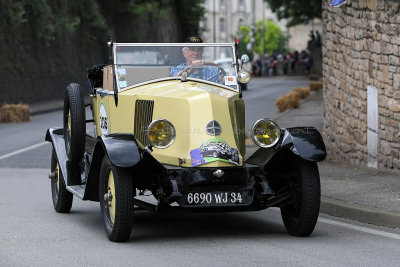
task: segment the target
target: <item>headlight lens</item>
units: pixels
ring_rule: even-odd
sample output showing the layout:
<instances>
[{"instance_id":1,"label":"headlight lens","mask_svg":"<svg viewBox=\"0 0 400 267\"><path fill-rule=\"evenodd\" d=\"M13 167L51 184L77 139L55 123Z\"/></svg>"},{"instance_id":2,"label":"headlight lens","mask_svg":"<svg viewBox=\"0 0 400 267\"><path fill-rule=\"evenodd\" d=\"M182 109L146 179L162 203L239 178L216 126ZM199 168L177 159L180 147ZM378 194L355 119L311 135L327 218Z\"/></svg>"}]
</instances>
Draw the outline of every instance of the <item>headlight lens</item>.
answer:
<instances>
[{"instance_id":1,"label":"headlight lens","mask_svg":"<svg viewBox=\"0 0 400 267\"><path fill-rule=\"evenodd\" d=\"M264 148L268 148L273 146L279 141L280 133L280 129L278 125L274 122L268 119L263 119L256 121L252 128L251 133L252 138L255 144L259 146Z\"/></svg>"},{"instance_id":2,"label":"headlight lens","mask_svg":"<svg viewBox=\"0 0 400 267\"><path fill-rule=\"evenodd\" d=\"M238 72L238 81L243 84L247 84L251 79L251 74L247 71L242 70Z\"/></svg>"},{"instance_id":3,"label":"headlight lens","mask_svg":"<svg viewBox=\"0 0 400 267\"><path fill-rule=\"evenodd\" d=\"M159 119L161 120L156 120L151 123L148 128L147 134L149 141L153 147L158 148L166 148L168 147L174 142L175 138L175 129L173 125L168 121L163 119Z\"/></svg>"}]
</instances>

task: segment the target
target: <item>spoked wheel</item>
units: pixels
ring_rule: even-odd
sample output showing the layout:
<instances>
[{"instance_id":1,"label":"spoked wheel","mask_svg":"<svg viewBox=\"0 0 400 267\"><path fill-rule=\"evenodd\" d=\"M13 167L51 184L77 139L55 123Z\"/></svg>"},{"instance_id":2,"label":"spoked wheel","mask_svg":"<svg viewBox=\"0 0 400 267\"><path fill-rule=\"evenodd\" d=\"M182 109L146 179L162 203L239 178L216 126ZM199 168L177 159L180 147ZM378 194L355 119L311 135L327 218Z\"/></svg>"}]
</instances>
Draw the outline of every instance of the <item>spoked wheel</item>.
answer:
<instances>
[{"instance_id":1,"label":"spoked wheel","mask_svg":"<svg viewBox=\"0 0 400 267\"><path fill-rule=\"evenodd\" d=\"M73 164L77 163L82 160L84 152L85 146L85 136L86 132L85 119L86 121L84 103L79 84L72 83L67 86L65 93L64 100L64 121L63 119L65 146L69 161Z\"/></svg>"},{"instance_id":2,"label":"spoked wheel","mask_svg":"<svg viewBox=\"0 0 400 267\"><path fill-rule=\"evenodd\" d=\"M293 159L294 165L290 174L290 178L288 182L291 198L281 208L281 214L285 227L289 234L296 236L308 236L313 232L318 218L320 206L320 179L317 164L313 162L306 161L300 158Z\"/></svg>"},{"instance_id":3,"label":"spoked wheel","mask_svg":"<svg viewBox=\"0 0 400 267\"><path fill-rule=\"evenodd\" d=\"M100 173L99 193L102 222L107 236L111 241L118 242L122 242L128 240L132 229L133 221L134 206L133 202L134 194L132 178L128 171L126 169L112 166L106 154L102 162Z\"/></svg>"},{"instance_id":4,"label":"spoked wheel","mask_svg":"<svg viewBox=\"0 0 400 267\"><path fill-rule=\"evenodd\" d=\"M51 182L51 186L53 205L55 210L60 213L69 213L71 209L73 200L73 195L67 189L56 157L54 149L52 153L51 164L51 170L52 174Z\"/></svg>"}]
</instances>

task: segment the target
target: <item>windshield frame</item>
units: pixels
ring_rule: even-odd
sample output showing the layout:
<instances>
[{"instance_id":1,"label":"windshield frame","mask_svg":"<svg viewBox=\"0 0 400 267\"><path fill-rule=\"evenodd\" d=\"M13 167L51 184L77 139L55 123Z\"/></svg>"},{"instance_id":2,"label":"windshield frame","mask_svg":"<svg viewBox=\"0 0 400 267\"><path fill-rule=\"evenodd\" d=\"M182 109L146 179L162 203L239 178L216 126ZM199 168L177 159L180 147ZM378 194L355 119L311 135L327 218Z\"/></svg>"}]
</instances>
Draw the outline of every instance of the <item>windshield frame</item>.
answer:
<instances>
[{"instance_id":1,"label":"windshield frame","mask_svg":"<svg viewBox=\"0 0 400 267\"><path fill-rule=\"evenodd\" d=\"M119 82L119 72L117 68L117 47L130 47L128 46L135 47L151 46L160 47L185 47L189 46L194 47L198 46L201 47L231 47L232 51L233 61L232 60L233 68L237 78L237 63L236 50L235 43L112 43L113 63L113 69L115 76L115 80ZM183 80L199 82L221 87L239 93L240 91L239 86L240 88L239 82L236 89L233 88L226 85L221 84L201 79L194 78L188 77L184 79L182 76L177 76L173 77L167 77L155 79L139 83L125 87L122 90L118 82L116 84L119 93L133 88L152 83L156 82L172 80Z\"/></svg>"}]
</instances>

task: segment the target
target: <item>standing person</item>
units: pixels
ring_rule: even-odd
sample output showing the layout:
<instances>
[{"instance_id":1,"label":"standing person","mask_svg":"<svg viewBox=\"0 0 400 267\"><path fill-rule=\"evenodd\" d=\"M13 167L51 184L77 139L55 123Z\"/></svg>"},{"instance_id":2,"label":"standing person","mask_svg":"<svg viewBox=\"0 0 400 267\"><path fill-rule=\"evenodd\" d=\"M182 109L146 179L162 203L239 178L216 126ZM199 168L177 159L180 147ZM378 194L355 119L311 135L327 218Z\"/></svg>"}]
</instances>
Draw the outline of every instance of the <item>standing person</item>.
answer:
<instances>
[{"instance_id":1,"label":"standing person","mask_svg":"<svg viewBox=\"0 0 400 267\"><path fill-rule=\"evenodd\" d=\"M272 70L274 76L277 76L277 70L276 65L277 61L275 56L271 57L271 66L273 70L273 72Z\"/></svg>"},{"instance_id":2,"label":"standing person","mask_svg":"<svg viewBox=\"0 0 400 267\"><path fill-rule=\"evenodd\" d=\"M296 65L298 64L299 58L299 54L297 50L296 50L293 55L293 58L291 66L292 72L295 72Z\"/></svg>"},{"instance_id":3,"label":"standing person","mask_svg":"<svg viewBox=\"0 0 400 267\"><path fill-rule=\"evenodd\" d=\"M309 54L306 60L306 64L307 74L310 74L310 72L312 65L313 62L311 57Z\"/></svg>"},{"instance_id":4,"label":"standing person","mask_svg":"<svg viewBox=\"0 0 400 267\"><path fill-rule=\"evenodd\" d=\"M322 46L322 38L319 32L320 31L316 31L317 38L318 46Z\"/></svg>"},{"instance_id":5,"label":"standing person","mask_svg":"<svg viewBox=\"0 0 400 267\"><path fill-rule=\"evenodd\" d=\"M257 62L259 59L259 55L256 53L255 52L252 62L252 72L253 76L257 76L258 74L258 66Z\"/></svg>"},{"instance_id":6,"label":"standing person","mask_svg":"<svg viewBox=\"0 0 400 267\"><path fill-rule=\"evenodd\" d=\"M283 68L283 74L286 75L287 75L288 71L288 60L286 55L284 55L283 58L283 65L282 70Z\"/></svg>"},{"instance_id":7,"label":"standing person","mask_svg":"<svg viewBox=\"0 0 400 267\"><path fill-rule=\"evenodd\" d=\"M266 77L270 77L270 61L269 56L270 55L266 54L264 60L264 76Z\"/></svg>"}]
</instances>

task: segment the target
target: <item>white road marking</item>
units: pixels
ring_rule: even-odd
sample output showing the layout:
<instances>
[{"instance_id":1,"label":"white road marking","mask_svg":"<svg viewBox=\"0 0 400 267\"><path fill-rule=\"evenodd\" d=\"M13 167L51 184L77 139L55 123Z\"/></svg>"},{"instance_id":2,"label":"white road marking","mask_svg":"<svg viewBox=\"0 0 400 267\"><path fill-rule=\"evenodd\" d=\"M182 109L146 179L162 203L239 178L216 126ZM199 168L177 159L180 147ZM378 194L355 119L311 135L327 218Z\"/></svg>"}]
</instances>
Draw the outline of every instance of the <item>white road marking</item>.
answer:
<instances>
[{"instance_id":1,"label":"white road marking","mask_svg":"<svg viewBox=\"0 0 400 267\"><path fill-rule=\"evenodd\" d=\"M379 230L371 229L366 227L354 225L342 222L332 220L320 217L317 222L320 222L333 225L347 228L367 233L390 238L400 240L400 234L397 234L383 231Z\"/></svg>"},{"instance_id":2,"label":"white road marking","mask_svg":"<svg viewBox=\"0 0 400 267\"><path fill-rule=\"evenodd\" d=\"M49 143L50 142L42 142L40 143L26 147L22 149L17 150L7 154L0 156L0 160L11 157L12 156L28 151L39 147Z\"/></svg>"}]
</instances>

